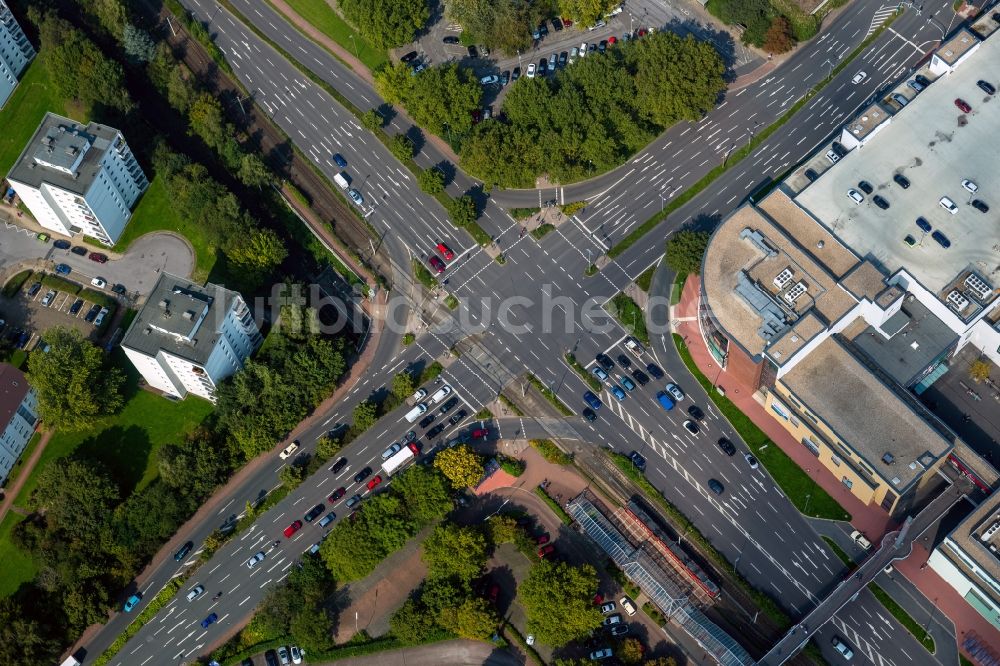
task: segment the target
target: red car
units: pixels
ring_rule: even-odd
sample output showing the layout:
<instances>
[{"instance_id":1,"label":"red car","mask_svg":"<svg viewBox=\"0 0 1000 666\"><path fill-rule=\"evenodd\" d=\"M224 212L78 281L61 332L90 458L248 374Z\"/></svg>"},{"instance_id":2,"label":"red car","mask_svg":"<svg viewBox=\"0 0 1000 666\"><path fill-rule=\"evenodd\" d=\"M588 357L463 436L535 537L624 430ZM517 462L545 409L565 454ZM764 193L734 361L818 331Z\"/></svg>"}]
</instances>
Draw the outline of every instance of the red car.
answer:
<instances>
[{"instance_id":1,"label":"red car","mask_svg":"<svg viewBox=\"0 0 1000 666\"><path fill-rule=\"evenodd\" d=\"M471 437L475 439L484 438L488 437L490 433L489 429L485 428L481 428L475 429L471 432Z\"/></svg>"},{"instance_id":2,"label":"red car","mask_svg":"<svg viewBox=\"0 0 1000 666\"><path fill-rule=\"evenodd\" d=\"M368 490L371 491L382 482L382 476L378 475L368 481L367 486Z\"/></svg>"},{"instance_id":3,"label":"red car","mask_svg":"<svg viewBox=\"0 0 1000 666\"><path fill-rule=\"evenodd\" d=\"M499 585L493 584L489 590L488 597L491 603L496 604L498 599L499 589Z\"/></svg>"},{"instance_id":4,"label":"red car","mask_svg":"<svg viewBox=\"0 0 1000 666\"><path fill-rule=\"evenodd\" d=\"M328 499L332 504L341 498L346 494L346 490L344 487L340 487L331 494Z\"/></svg>"},{"instance_id":5,"label":"red car","mask_svg":"<svg viewBox=\"0 0 1000 666\"><path fill-rule=\"evenodd\" d=\"M407 445L409 449L413 452L414 455L418 455L420 454L420 450L418 446L415 442L409 442Z\"/></svg>"},{"instance_id":6,"label":"red car","mask_svg":"<svg viewBox=\"0 0 1000 666\"><path fill-rule=\"evenodd\" d=\"M96 252L89 253L89 259L98 263L103 264L108 261L108 257L104 254Z\"/></svg>"},{"instance_id":7,"label":"red car","mask_svg":"<svg viewBox=\"0 0 1000 666\"><path fill-rule=\"evenodd\" d=\"M536 543L539 545L543 545L548 543L551 537L546 533L536 537Z\"/></svg>"},{"instance_id":8,"label":"red car","mask_svg":"<svg viewBox=\"0 0 1000 666\"><path fill-rule=\"evenodd\" d=\"M637 34L637 38L641 38L647 34L647 30L643 28L640 28Z\"/></svg>"},{"instance_id":9,"label":"red car","mask_svg":"<svg viewBox=\"0 0 1000 666\"><path fill-rule=\"evenodd\" d=\"M614 36L610 36L608 39L608 46L613 45L617 43L617 38Z\"/></svg>"},{"instance_id":10,"label":"red car","mask_svg":"<svg viewBox=\"0 0 1000 666\"><path fill-rule=\"evenodd\" d=\"M573 25L573 21L571 19L567 18L561 18L561 20L565 28L571 27Z\"/></svg>"},{"instance_id":11,"label":"red car","mask_svg":"<svg viewBox=\"0 0 1000 666\"><path fill-rule=\"evenodd\" d=\"M550 544L540 547L538 551L538 556L541 558L546 558L552 554L555 550L554 545Z\"/></svg>"},{"instance_id":12,"label":"red car","mask_svg":"<svg viewBox=\"0 0 1000 666\"><path fill-rule=\"evenodd\" d=\"M971 106L961 98L955 98L954 103L959 109L965 113L970 113L972 110Z\"/></svg>"},{"instance_id":13,"label":"red car","mask_svg":"<svg viewBox=\"0 0 1000 666\"><path fill-rule=\"evenodd\" d=\"M289 538L301 528L303 524L301 520L296 520L284 529L283 533L286 538Z\"/></svg>"},{"instance_id":14,"label":"red car","mask_svg":"<svg viewBox=\"0 0 1000 666\"><path fill-rule=\"evenodd\" d=\"M446 267L442 260L436 256L431 256L428 261L429 265L435 270L437 274L443 273L446 269Z\"/></svg>"},{"instance_id":15,"label":"red car","mask_svg":"<svg viewBox=\"0 0 1000 666\"><path fill-rule=\"evenodd\" d=\"M436 249L441 253L445 260L450 261L454 258L454 253L448 246L443 243L437 243Z\"/></svg>"}]
</instances>

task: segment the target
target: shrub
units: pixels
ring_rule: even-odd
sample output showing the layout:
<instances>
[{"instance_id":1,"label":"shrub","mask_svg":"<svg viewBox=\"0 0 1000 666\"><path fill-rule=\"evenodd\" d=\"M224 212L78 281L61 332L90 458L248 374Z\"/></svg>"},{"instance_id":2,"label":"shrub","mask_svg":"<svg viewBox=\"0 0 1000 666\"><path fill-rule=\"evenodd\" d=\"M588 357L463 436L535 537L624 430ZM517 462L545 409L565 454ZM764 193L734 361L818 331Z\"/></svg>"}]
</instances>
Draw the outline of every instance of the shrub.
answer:
<instances>
[{"instance_id":1,"label":"shrub","mask_svg":"<svg viewBox=\"0 0 1000 666\"><path fill-rule=\"evenodd\" d=\"M32 270L28 270L17 273L3 286L3 295L9 298L12 297L18 293L24 284L33 274Z\"/></svg>"},{"instance_id":2,"label":"shrub","mask_svg":"<svg viewBox=\"0 0 1000 666\"><path fill-rule=\"evenodd\" d=\"M406 161L412 159L414 152L414 146L412 141L406 135L398 134L392 137L389 147L394 156L401 161Z\"/></svg>"},{"instance_id":3,"label":"shrub","mask_svg":"<svg viewBox=\"0 0 1000 666\"><path fill-rule=\"evenodd\" d=\"M782 16L778 16L773 19L769 28L764 38L763 48L769 52L777 54L784 53L791 50L795 44L795 40L792 34L792 27L787 19Z\"/></svg>"},{"instance_id":4,"label":"shrub","mask_svg":"<svg viewBox=\"0 0 1000 666\"><path fill-rule=\"evenodd\" d=\"M563 465L569 465L572 461L572 456L566 453L550 440L546 439L534 439L529 441L530 445L538 451L546 461L554 464Z\"/></svg>"}]
</instances>

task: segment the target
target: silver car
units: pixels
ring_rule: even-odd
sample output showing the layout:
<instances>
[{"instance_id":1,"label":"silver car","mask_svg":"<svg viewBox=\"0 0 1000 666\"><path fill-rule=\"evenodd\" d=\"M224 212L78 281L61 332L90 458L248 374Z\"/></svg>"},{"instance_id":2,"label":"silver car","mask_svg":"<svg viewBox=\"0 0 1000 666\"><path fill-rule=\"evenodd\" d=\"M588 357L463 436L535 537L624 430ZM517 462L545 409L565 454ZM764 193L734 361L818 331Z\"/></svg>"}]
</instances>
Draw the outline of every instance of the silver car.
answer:
<instances>
[{"instance_id":1,"label":"silver car","mask_svg":"<svg viewBox=\"0 0 1000 666\"><path fill-rule=\"evenodd\" d=\"M677 385L672 383L668 383L665 388L668 393L678 402L684 400L685 395L681 389Z\"/></svg>"},{"instance_id":2,"label":"silver car","mask_svg":"<svg viewBox=\"0 0 1000 666\"><path fill-rule=\"evenodd\" d=\"M246 562L246 565L249 569L253 569L257 564L264 560L266 556L264 552L260 551L252 557Z\"/></svg>"},{"instance_id":3,"label":"silver car","mask_svg":"<svg viewBox=\"0 0 1000 666\"><path fill-rule=\"evenodd\" d=\"M401 450L402 446L400 443L394 443L388 448L382 452L381 456L383 460L387 460Z\"/></svg>"}]
</instances>

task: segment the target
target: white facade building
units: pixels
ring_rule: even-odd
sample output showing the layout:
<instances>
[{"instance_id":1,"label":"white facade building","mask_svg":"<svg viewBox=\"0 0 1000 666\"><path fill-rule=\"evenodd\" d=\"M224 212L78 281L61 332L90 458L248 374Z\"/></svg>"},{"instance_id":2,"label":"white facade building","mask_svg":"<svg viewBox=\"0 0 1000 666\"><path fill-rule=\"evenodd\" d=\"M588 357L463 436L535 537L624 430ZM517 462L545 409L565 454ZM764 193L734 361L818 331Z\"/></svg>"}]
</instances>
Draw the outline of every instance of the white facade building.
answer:
<instances>
[{"instance_id":1,"label":"white facade building","mask_svg":"<svg viewBox=\"0 0 1000 666\"><path fill-rule=\"evenodd\" d=\"M191 393L213 401L216 385L243 367L244 362L261 344L262 338L249 308L239 293L211 284L198 286L185 279L163 273L143 307L126 333L121 344L127 356L151 386L180 399Z\"/></svg>"},{"instance_id":2,"label":"white facade building","mask_svg":"<svg viewBox=\"0 0 1000 666\"><path fill-rule=\"evenodd\" d=\"M4 106L16 87L20 77L36 54L35 50L23 32L9 8L4 1L0 0L0 109Z\"/></svg>"},{"instance_id":3,"label":"white facade building","mask_svg":"<svg viewBox=\"0 0 1000 666\"><path fill-rule=\"evenodd\" d=\"M8 175L8 180L18 195L41 225L57 233L68 236L82 234L96 238L111 247L120 237L130 219L134 205L148 186L149 182L119 130L92 123L84 127L72 120L48 113Z\"/></svg>"},{"instance_id":4,"label":"white facade building","mask_svg":"<svg viewBox=\"0 0 1000 666\"><path fill-rule=\"evenodd\" d=\"M12 468L32 437L38 420L37 395L29 385L24 374L20 370L4 362L0 367L0 427L2 431L0 438L0 485L5 484Z\"/></svg>"}]
</instances>

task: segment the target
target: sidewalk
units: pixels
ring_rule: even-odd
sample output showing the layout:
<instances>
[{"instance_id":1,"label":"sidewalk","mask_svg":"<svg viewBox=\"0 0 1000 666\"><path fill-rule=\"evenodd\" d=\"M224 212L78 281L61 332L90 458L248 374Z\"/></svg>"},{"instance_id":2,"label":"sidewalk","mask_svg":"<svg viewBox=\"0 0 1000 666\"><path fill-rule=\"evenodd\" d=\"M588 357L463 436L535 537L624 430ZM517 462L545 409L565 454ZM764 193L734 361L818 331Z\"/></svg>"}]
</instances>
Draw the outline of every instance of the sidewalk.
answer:
<instances>
[{"instance_id":1,"label":"sidewalk","mask_svg":"<svg viewBox=\"0 0 1000 666\"><path fill-rule=\"evenodd\" d=\"M852 516L851 524L862 531L874 542L897 525L880 507L861 503L829 472L817 464L815 458L771 417L752 396L752 388L735 383L734 378L721 371L708 351L698 328L697 313L700 300L700 279L693 275L685 284L680 303L673 307L671 315L677 333L683 335L696 364L709 378L718 375L718 386L726 388L726 396L732 401L826 491L832 495ZM925 564L930 554L927 545L915 543L909 558L892 563L917 589L955 624L959 647L966 633L974 632L991 644L1000 645L1000 632L975 610L946 582Z\"/></svg>"},{"instance_id":2,"label":"sidewalk","mask_svg":"<svg viewBox=\"0 0 1000 666\"><path fill-rule=\"evenodd\" d=\"M52 435L52 431L43 431L38 443L34 449L29 459L25 461L18 472L18 476L13 485L4 489L5 495L3 502L0 505L0 522L2 522L6 515L13 505L15 499L19 494L25 483L41 456Z\"/></svg>"}]
</instances>

